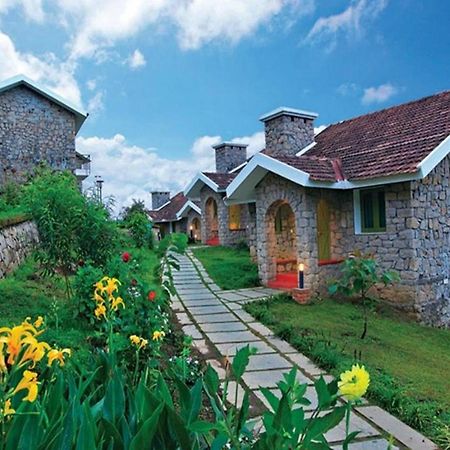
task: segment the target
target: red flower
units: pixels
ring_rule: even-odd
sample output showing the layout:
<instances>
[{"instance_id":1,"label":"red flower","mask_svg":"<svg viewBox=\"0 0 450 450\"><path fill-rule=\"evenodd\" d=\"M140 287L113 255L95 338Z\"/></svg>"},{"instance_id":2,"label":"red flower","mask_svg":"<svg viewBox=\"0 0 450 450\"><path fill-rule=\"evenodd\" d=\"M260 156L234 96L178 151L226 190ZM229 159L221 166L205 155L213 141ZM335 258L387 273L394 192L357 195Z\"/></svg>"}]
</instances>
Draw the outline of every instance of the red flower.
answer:
<instances>
[{"instance_id":1,"label":"red flower","mask_svg":"<svg viewBox=\"0 0 450 450\"><path fill-rule=\"evenodd\" d=\"M122 255L122 259L125 263L129 262L131 256L130 255L128 252L124 252Z\"/></svg>"},{"instance_id":2,"label":"red flower","mask_svg":"<svg viewBox=\"0 0 450 450\"><path fill-rule=\"evenodd\" d=\"M154 301L156 297L156 292L154 291L150 291L148 294L148 300L150 301Z\"/></svg>"}]
</instances>

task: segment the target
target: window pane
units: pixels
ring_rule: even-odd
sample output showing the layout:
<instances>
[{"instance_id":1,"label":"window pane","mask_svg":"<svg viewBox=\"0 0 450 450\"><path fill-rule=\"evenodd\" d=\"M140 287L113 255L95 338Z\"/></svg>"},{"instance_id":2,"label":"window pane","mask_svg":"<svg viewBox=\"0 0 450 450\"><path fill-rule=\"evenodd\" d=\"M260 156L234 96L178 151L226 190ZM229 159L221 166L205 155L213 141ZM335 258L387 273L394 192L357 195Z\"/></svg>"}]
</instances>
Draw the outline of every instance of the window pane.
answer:
<instances>
[{"instance_id":1,"label":"window pane","mask_svg":"<svg viewBox=\"0 0 450 450\"><path fill-rule=\"evenodd\" d=\"M385 199L385 195L384 191L378 191L378 198L379 218L379 225L378 225L380 229L385 229L386 227L386 218Z\"/></svg>"},{"instance_id":2,"label":"window pane","mask_svg":"<svg viewBox=\"0 0 450 450\"><path fill-rule=\"evenodd\" d=\"M361 194L361 198L363 219L363 229L370 229L374 227L373 201L372 196L370 192L366 192Z\"/></svg>"}]
</instances>

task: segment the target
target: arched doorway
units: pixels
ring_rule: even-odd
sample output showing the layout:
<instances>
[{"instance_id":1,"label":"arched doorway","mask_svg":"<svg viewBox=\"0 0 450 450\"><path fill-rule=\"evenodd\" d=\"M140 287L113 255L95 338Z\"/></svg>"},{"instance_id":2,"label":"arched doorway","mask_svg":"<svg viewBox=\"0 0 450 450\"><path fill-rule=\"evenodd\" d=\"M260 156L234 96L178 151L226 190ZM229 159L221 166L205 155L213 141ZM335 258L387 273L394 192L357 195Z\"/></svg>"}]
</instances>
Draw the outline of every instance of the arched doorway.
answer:
<instances>
[{"instance_id":1,"label":"arched doorway","mask_svg":"<svg viewBox=\"0 0 450 450\"><path fill-rule=\"evenodd\" d=\"M219 245L218 224L218 209L217 202L211 197L206 201L205 208L205 240L208 245Z\"/></svg>"},{"instance_id":2,"label":"arched doorway","mask_svg":"<svg viewBox=\"0 0 450 450\"><path fill-rule=\"evenodd\" d=\"M201 228L200 221L198 217L194 217L191 222L189 228L189 237L195 241L200 241L201 239Z\"/></svg>"},{"instance_id":3,"label":"arched doorway","mask_svg":"<svg viewBox=\"0 0 450 450\"><path fill-rule=\"evenodd\" d=\"M291 207L287 201L280 200L273 203L266 212L266 224L267 266L269 278L269 287L291 288L297 286L297 263L298 257L296 224L295 215Z\"/></svg>"}]
</instances>

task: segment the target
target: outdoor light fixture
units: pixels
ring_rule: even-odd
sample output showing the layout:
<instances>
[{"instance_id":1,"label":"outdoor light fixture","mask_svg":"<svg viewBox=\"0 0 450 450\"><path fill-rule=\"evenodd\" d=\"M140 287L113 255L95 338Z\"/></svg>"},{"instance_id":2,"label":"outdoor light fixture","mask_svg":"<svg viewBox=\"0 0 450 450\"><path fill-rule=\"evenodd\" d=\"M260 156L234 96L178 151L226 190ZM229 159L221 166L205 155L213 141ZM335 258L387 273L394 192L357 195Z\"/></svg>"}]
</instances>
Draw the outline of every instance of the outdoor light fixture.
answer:
<instances>
[{"instance_id":1,"label":"outdoor light fixture","mask_svg":"<svg viewBox=\"0 0 450 450\"><path fill-rule=\"evenodd\" d=\"M304 289L304 264L302 263L301 262L298 266L298 283L299 289Z\"/></svg>"},{"instance_id":2,"label":"outdoor light fixture","mask_svg":"<svg viewBox=\"0 0 450 450\"><path fill-rule=\"evenodd\" d=\"M193 226L191 223L190 228L190 237L192 240L193 236Z\"/></svg>"}]
</instances>

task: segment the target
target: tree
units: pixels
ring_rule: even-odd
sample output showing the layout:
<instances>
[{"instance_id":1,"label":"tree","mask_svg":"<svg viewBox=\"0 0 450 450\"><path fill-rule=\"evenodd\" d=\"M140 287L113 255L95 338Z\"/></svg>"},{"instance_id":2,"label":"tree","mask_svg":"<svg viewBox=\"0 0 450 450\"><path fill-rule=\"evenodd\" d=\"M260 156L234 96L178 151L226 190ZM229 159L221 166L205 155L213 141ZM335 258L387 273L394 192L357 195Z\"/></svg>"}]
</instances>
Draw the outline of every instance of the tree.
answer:
<instances>
[{"instance_id":1,"label":"tree","mask_svg":"<svg viewBox=\"0 0 450 450\"><path fill-rule=\"evenodd\" d=\"M370 298L368 294L371 288L380 283L387 285L399 280L398 274L393 271L381 271L378 264L373 255L367 254L363 254L359 250L344 261L343 266L341 279L333 281L328 288L331 295L341 294L348 297L356 295L359 299L363 307L364 325L362 334L360 338L364 339L367 333L368 325L368 309Z\"/></svg>"}]
</instances>

